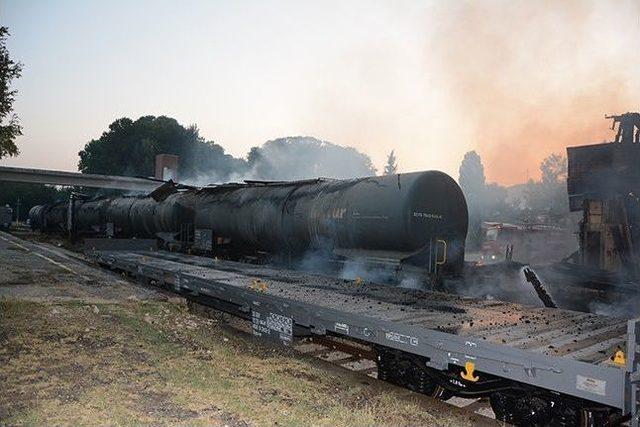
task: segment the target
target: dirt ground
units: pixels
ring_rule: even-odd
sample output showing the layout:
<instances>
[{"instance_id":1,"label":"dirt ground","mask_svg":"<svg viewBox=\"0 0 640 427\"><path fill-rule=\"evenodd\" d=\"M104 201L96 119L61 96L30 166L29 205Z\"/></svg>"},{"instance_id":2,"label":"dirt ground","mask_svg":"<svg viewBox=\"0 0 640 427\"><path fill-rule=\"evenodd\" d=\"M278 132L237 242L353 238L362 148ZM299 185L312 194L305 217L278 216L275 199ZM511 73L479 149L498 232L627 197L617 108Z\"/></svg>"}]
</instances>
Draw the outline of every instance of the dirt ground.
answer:
<instances>
[{"instance_id":1,"label":"dirt ground","mask_svg":"<svg viewBox=\"0 0 640 427\"><path fill-rule=\"evenodd\" d=\"M251 425L496 425L489 420L468 411L288 350L257 341L249 335L230 327L222 315L207 317L194 314L183 299L151 288L135 284L110 272L95 268L59 245L0 233L0 421L0 425L164 425L168 424L244 426Z\"/></svg>"}]
</instances>

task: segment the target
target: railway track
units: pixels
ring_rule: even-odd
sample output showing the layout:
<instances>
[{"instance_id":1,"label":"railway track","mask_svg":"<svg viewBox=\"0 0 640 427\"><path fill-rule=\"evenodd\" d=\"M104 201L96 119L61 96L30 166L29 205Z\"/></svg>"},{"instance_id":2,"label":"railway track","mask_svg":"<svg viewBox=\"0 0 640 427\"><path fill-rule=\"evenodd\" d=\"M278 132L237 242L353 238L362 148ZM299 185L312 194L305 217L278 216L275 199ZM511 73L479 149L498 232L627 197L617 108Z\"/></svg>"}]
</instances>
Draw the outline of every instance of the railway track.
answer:
<instances>
[{"instance_id":1,"label":"railway track","mask_svg":"<svg viewBox=\"0 0 640 427\"><path fill-rule=\"evenodd\" d=\"M377 379L378 377L378 370L375 350L369 346L336 337L311 337L301 339L294 344L294 349L298 352L307 356L314 357L352 371ZM490 407L489 400L480 398L472 399L461 398L454 396L444 401L455 406L465 408L475 413L495 420L495 415Z\"/></svg>"},{"instance_id":2,"label":"railway track","mask_svg":"<svg viewBox=\"0 0 640 427\"><path fill-rule=\"evenodd\" d=\"M313 336L311 337L295 338L290 347L297 353L307 357L311 357L373 379L378 379L378 368L376 352L372 346L365 343L334 336ZM243 319L211 308L193 301L189 301L188 305L191 312L198 315L222 320L222 324L237 333L253 338L251 322ZM469 399L454 396L443 401L453 406L464 409L488 419L495 419L495 415L487 398L477 398Z\"/></svg>"}]
</instances>

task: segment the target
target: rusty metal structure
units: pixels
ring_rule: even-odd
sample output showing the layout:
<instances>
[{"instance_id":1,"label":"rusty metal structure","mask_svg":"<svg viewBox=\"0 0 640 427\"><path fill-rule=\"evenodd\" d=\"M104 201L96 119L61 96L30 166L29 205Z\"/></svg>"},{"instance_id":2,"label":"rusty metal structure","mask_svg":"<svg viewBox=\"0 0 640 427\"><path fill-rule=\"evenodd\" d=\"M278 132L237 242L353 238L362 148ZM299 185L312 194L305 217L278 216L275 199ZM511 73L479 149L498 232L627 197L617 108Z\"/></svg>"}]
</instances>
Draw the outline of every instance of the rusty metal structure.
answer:
<instances>
[{"instance_id":1,"label":"rusty metal structure","mask_svg":"<svg viewBox=\"0 0 640 427\"><path fill-rule=\"evenodd\" d=\"M640 113L628 113L618 116L606 116L614 120L614 125L619 122L619 130L614 142L572 147L567 147L568 161L568 178L567 183L570 211L582 211L583 215L579 232L579 241L580 247L577 261L580 264L609 272L618 273L627 278L638 279L640 275L638 267L640 238L640 161L640 145L638 138L640 130Z\"/></svg>"},{"instance_id":2,"label":"rusty metal structure","mask_svg":"<svg viewBox=\"0 0 640 427\"><path fill-rule=\"evenodd\" d=\"M640 113L634 112L629 112L619 115L606 115L605 118L613 120L611 129L614 130L617 123L618 125L618 130L614 142L619 143L640 143Z\"/></svg>"}]
</instances>

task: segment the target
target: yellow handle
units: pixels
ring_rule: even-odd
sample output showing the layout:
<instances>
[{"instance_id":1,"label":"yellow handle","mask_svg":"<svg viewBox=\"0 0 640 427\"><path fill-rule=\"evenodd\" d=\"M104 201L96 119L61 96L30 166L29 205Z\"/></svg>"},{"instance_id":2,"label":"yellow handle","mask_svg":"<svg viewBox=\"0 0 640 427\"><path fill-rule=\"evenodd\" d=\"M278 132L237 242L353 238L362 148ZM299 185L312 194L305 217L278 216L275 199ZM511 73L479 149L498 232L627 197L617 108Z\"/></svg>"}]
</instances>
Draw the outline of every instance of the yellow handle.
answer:
<instances>
[{"instance_id":1,"label":"yellow handle","mask_svg":"<svg viewBox=\"0 0 640 427\"><path fill-rule=\"evenodd\" d=\"M466 380L472 382L476 382L480 379L479 378L478 376L474 376L475 365L473 362L467 361L465 364L465 370L460 373L461 377Z\"/></svg>"},{"instance_id":2,"label":"yellow handle","mask_svg":"<svg viewBox=\"0 0 640 427\"><path fill-rule=\"evenodd\" d=\"M619 351L616 351L613 358L613 362L616 364L621 365L625 365L626 363L626 358L624 352L621 350L617 350Z\"/></svg>"}]
</instances>

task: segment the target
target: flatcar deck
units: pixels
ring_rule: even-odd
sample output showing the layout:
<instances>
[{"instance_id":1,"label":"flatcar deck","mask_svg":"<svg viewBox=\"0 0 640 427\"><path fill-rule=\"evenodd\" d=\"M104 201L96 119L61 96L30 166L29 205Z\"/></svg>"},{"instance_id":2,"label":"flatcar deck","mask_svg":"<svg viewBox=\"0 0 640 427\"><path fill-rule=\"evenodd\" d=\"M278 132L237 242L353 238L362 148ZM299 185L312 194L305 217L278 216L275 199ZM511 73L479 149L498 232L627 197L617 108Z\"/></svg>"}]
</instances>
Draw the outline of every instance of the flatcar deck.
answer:
<instances>
[{"instance_id":1,"label":"flatcar deck","mask_svg":"<svg viewBox=\"0 0 640 427\"><path fill-rule=\"evenodd\" d=\"M513 303L462 297L450 294L393 287L316 275L307 273L225 261L217 261L207 258L157 252L143 254L137 253L119 254L119 257L138 263L142 257L146 257L146 264L167 269L174 269L210 280L249 289L259 278L264 284L262 292L272 295L319 306L371 317L381 320L473 338L548 355L561 356L592 363L608 363L616 351L625 348L627 327L626 321L622 319L565 310L530 308Z\"/></svg>"},{"instance_id":2,"label":"flatcar deck","mask_svg":"<svg viewBox=\"0 0 640 427\"><path fill-rule=\"evenodd\" d=\"M630 374L636 369L638 322L565 310L526 307L518 304L461 297L448 294L385 286L350 280L344 280L301 272L164 252L97 251L89 254L100 263L173 286L179 292L199 295L237 305L245 312L253 316L254 330L268 335L274 331L285 342L292 333L291 324L308 328L317 335L330 332L388 346L427 357L432 368L445 369L452 365L464 366L466 361L473 361L479 371L628 410L634 405L630 400ZM617 350L623 350L627 358L624 363L613 363L612 358Z\"/></svg>"}]
</instances>

